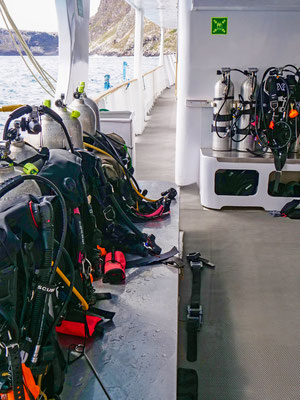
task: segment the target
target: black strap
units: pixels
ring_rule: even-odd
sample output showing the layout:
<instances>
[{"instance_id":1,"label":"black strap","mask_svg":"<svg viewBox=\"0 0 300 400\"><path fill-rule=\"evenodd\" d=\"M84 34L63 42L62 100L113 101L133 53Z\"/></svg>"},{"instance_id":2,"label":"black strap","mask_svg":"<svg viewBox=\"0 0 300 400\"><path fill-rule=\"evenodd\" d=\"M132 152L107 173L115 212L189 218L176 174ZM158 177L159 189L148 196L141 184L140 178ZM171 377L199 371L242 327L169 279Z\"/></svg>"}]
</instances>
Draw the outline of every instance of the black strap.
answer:
<instances>
[{"instance_id":1,"label":"black strap","mask_svg":"<svg viewBox=\"0 0 300 400\"><path fill-rule=\"evenodd\" d=\"M31 163L33 164L42 159L46 160L49 156L49 152L45 151L45 148L42 148L38 153L19 163L14 163L18 166L24 167L26 163ZM32 146L28 143L25 144L31 147L35 150L38 151L37 149Z\"/></svg>"},{"instance_id":2,"label":"black strap","mask_svg":"<svg viewBox=\"0 0 300 400\"><path fill-rule=\"evenodd\" d=\"M88 308L87 313L90 313L112 320L115 314L116 313L108 311L101 309L97 307L89 307L89 310Z\"/></svg>"},{"instance_id":3,"label":"black strap","mask_svg":"<svg viewBox=\"0 0 300 400\"><path fill-rule=\"evenodd\" d=\"M234 96L230 96L226 97L220 97L212 99L215 101L217 101L226 100L224 99L229 100L234 99Z\"/></svg>"},{"instance_id":4,"label":"black strap","mask_svg":"<svg viewBox=\"0 0 300 400\"><path fill-rule=\"evenodd\" d=\"M23 376L21 362L19 347L18 345L13 346L13 345L7 348L8 355L10 364L11 365L12 381L12 388L15 400L16 399L21 400L25 400L25 396L23 384Z\"/></svg>"},{"instance_id":5,"label":"black strap","mask_svg":"<svg viewBox=\"0 0 300 400\"><path fill-rule=\"evenodd\" d=\"M213 121L222 122L228 122L232 120L233 118L232 114L221 115L219 114L213 114Z\"/></svg>"},{"instance_id":6,"label":"black strap","mask_svg":"<svg viewBox=\"0 0 300 400\"><path fill-rule=\"evenodd\" d=\"M111 293L94 293L94 297L95 297L97 301L106 300L111 299L112 297Z\"/></svg>"},{"instance_id":7,"label":"black strap","mask_svg":"<svg viewBox=\"0 0 300 400\"><path fill-rule=\"evenodd\" d=\"M228 129L228 127L217 127L218 132L227 133ZM216 132L216 126L212 125L211 128L211 132Z\"/></svg>"},{"instance_id":8,"label":"black strap","mask_svg":"<svg viewBox=\"0 0 300 400\"><path fill-rule=\"evenodd\" d=\"M282 216L285 216L290 217L293 219L299 219L300 214L300 210L296 210L296 209L300 204L300 200L295 199L284 205L280 212Z\"/></svg>"},{"instance_id":9,"label":"black strap","mask_svg":"<svg viewBox=\"0 0 300 400\"><path fill-rule=\"evenodd\" d=\"M202 322L202 308L200 303L201 281L201 277L203 264L200 260L196 262L190 262L193 277L192 282L192 289L190 305L188 307L186 331L187 329L187 359L189 362L193 362L197 360L197 332L198 332Z\"/></svg>"},{"instance_id":10,"label":"black strap","mask_svg":"<svg viewBox=\"0 0 300 400\"><path fill-rule=\"evenodd\" d=\"M254 114L255 110L255 108L250 108L246 110L242 110L241 113L241 115L247 115Z\"/></svg>"},{"instance_id":11,"label":"black strap","mask_svg":"<svg viewBox=\"0 0 300 400\"><path fill-rule=\"evenodd\" d=\"M170 251L165 253L153 256L149 256L136 259L126 262L126 269L128 269L145 266L152 264L161 263L161 262L166 260L171 257L175 256L178 252L177 248L174 246Z\"/></svg>"}]
</instances>

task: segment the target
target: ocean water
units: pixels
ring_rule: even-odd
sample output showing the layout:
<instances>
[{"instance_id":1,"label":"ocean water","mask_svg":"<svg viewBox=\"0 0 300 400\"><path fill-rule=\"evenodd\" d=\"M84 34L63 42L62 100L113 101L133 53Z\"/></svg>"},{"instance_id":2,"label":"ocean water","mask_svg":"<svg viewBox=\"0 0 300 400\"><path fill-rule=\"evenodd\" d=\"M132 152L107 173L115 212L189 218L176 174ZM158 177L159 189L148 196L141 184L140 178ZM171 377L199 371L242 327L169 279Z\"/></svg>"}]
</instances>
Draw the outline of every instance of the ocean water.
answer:
<instances>
[{"instance_id":1,"label":"ocean water","mask_svg":"<svg viewBox=\"0 0 300 400\"><path fill-rule=\"evenodd\" d=\"M0 106L12 104L22 104L39 105L50 96L39 86L19 56L0 56ZM100 94L104 89L104 75L107 74L111 75L110 82L113 87L123 82L123 61L126 61L128 65L127 70L127 78L131 79L133 75L133 57L97 56L90 56L89 63L88 95L93 98ZM55 78L57 78L59 60L58 56L38 56L37 59L44 69ZM143 73L155 68L158 64L158 57L143 57ZM3 127L9 114L0 112L0 127ZM2 128L0 128L1 133L0 137L2 137Z\"/></svg>"}]
</instances>

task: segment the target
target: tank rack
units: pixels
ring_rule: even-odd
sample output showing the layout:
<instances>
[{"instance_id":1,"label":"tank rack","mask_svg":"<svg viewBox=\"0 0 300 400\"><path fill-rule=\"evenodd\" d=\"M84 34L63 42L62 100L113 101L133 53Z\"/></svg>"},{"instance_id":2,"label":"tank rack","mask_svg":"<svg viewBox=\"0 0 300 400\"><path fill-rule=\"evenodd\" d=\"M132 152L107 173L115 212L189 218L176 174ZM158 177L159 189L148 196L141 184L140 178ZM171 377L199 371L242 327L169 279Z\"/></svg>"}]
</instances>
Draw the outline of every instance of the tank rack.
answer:
<instances>
[{"instance_id":1,"label":"tank rack","mask_svg":"<svg viewBox=\"0 0 300 400\"><path fill-rule=\"evenodd\" d=\"M214 151L210 149L200 149L200 180L199 184L200 190L201 204L205 207L215 209L220 209L224 207L261 207L267 210L279 210L288 202L295 198L300 198L294 195L289 197L283 196L274 196L269 193L269 186L275 171L273 156L268 154L263 157L257 157L248 153L233 151ZM216 193L216 178L217 174L225 171L252 171L257 173L257 186L251 195L224 195ZM283 180L288 176L292 177L291 180L300 180L300 156L295 154L294 158L287 159L282 174Z\"/></svg>"}]
</instances>

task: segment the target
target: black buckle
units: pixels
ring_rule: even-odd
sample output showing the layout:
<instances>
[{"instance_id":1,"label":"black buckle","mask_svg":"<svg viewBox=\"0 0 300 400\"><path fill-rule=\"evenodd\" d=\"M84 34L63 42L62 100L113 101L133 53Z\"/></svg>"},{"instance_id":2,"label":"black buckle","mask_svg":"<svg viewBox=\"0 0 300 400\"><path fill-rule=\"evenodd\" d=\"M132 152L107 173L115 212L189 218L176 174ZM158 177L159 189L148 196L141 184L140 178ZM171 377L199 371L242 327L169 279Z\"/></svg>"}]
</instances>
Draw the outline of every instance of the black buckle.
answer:
<instances>
[{"instance_id":1,"label":"black buckle","mask_svg":"<svg viewBox=\"0 0 300 400\"><path fill-rule=\"evenodd\" d=\"M192 253L188 253L186 257L189 262L194 261L200 261L201 255L201 253L199 252L190 252Z\"/></svg>"},{"instance_id":2,"label":"black buckle","mask_svg":"<svg viewBox=\"0 0 300 400\"><path fill-rule=\"evenodd\" d=\"M111 205L108 205L104 210L103 208L103 213L106 220L109 221L114 221L116 216L115 212Z\"/></svg>"},{"instance_id":3,"label":"black buckle","mask_svg":"<svg viewBox=\"0 0 300 400\"><path fill-rule=\"evenodd\" d=\"M209 260L202 257L200 252L194 252L187 254L187 256L186 257L190 264L191 269L202 269L203 267L207 267L213 269L215 268L215 264L211 263Z\"/></svg>"},{"instance_id":4,"label":"black buckle","mask_svg":"<svg viewBox=\"0 0 300 400\"><path fill-rule=\"evenodd\" d=\"M197 307L193 307L190 305L188 305L187 308L187 321L190 322L195 322L197 326L198 331L199 330L202 324L203 320L203 313L202 306L200 305Z\"/></svg>"},{"instance_id":5,"label":"black buckle","mask_svg":"<svg viewBox=\"0 0 300 400\"><path fill-rule=\"evenodd\" d=\"M203 267L203 262L199 260L200 261L190 261L190 267L193 271L193 269L197 270L201 270Z\"/></svg>"}]
</instances>

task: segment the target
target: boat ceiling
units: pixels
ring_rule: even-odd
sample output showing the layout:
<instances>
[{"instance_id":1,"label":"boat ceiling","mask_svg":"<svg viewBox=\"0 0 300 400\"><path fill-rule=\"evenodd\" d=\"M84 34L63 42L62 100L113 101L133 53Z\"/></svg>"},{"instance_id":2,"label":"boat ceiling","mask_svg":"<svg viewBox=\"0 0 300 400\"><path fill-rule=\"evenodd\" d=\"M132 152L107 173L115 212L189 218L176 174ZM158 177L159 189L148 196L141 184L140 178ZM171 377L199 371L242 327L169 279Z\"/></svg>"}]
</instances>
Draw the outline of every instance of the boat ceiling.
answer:
<instances>
[{"instance_id":1,"label":"boat ceiling","mask_svg":"<svg viewBox=\"0 0 300 400\"><path fill-rule=\"evenodd\" d=\"M224 10L261 11L300 11L300 0L193 0L193 10L209 10L220 11Z\"/></svg>"},{"instance_id":2,"label":"boat ceiling","mask_svg":"<svg viewBox=\"0 0 300 400\"><path fill-rule=\"evenodd\" d=\"M177 4L178 0L125 0L133 7L139 9L144 10L144 14L146 18L147 18L158 25L165 28L177 28Z\"/></svg>"}]
</instances>

